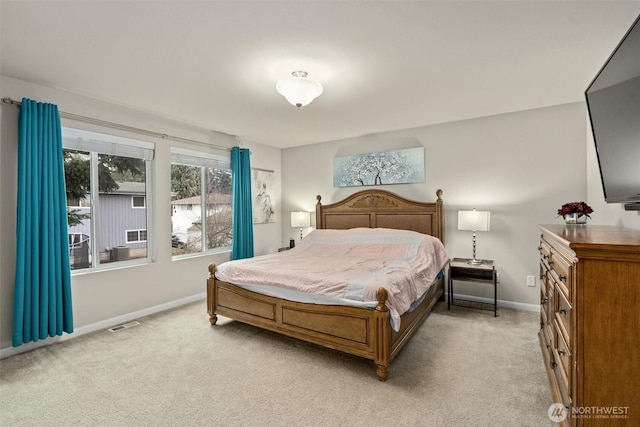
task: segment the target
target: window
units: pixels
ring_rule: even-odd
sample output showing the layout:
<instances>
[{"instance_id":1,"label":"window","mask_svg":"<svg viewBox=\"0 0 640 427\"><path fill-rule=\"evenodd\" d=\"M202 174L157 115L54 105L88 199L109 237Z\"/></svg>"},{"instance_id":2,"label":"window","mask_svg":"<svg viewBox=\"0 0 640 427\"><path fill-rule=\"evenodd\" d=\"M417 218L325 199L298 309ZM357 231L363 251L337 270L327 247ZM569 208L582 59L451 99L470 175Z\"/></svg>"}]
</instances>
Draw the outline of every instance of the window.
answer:
<instances>
[{"instance_id":1,"label":"window","mask_svg":"<svg viewBox=\"0 0 640 427\"><path fill-rule=\"evenodd\" d=\"M146 242L147 238L147 231L145 230L126 230L126 243Z\"/></svg>"},{"instance_id":2,"label":"window","mask_svg":"<svg viewBox=\"0 0 640 427\"><path fill-rule=\"evenodd\" d=\"M98 268L123 261L150 262L147 231L151 213L146 203L147 196L151 194L149 180L151 163L154 153L154 145L146 142L73 129L63 128L63 137L65 180L67 195L69 234L69 245L72 269Z\"/></svg>"},{"instance_id":3,"label":"window","mask_svg":"<svg viewBox=\"0 0 640 427\"><path fill-rule=\"evenodd\" d=\"M132 196L131 199L131 204L132 208L145 208L146 206L146 200L144 196Z\"/></svg>"},{"instance_id":4,"label":"window","mask_svg":"<svg viewBox=\"0 0 640 427\"><path fill-rule=\"evenodd\" d=\"M229 152L209 153L173 148L171 152L172 230L172 252L174 256L212 251L228 250L232 243L231 173L230 168L230 157Z\"/></svg>"}]
</instances>

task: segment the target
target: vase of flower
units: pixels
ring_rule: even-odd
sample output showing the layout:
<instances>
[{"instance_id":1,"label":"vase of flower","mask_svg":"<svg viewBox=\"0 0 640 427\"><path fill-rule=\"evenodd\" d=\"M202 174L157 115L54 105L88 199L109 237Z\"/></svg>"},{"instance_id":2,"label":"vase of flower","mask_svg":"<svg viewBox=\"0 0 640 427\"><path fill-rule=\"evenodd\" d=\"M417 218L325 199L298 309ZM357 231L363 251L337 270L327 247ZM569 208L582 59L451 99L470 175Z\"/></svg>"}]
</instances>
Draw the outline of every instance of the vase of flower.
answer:
<instances>
[{"instance_id":1,"label":"vase of flower","mask_svg":"<svg viewBox=\"0 0 640 427\"><path fill-rule=\"evenodd\" d=\"M570 213L572 214L567 214L563 216L564 219L566 224L586 224L587 220L587 216L585 215L580 215L576 213Z\"/></svg>"},{"instance_id":2,"label":"vase of flower","mask_svg":"<svg viewBox=\"0 0 640 427\"><path fill-rule=\"evenodd\" d=\"M590 218L590 213L593 213L593 209L588 205L584 202L580 201L581 202L572 202L564 204L558 211L558 215L563 217L566 224L577 225L586 224L588 218Z\"/></svg>"}]
</instances>

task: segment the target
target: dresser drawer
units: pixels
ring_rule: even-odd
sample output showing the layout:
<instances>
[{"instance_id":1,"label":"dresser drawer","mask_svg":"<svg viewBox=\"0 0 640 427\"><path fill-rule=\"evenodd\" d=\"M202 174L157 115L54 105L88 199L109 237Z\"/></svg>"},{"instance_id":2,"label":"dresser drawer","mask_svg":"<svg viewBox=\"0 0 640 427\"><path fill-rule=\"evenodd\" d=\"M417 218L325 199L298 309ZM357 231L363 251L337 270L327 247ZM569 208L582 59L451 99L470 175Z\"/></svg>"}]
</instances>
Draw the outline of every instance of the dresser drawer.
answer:
<instances>
[{"instance_id":1,"label":"dresser drawer","mask_svg":"<svg viewBox=\"0 0 640 427\"><path fill-rule=\"evenodd\" d=\"M551 252L551 246L541 237L539 248L538 247L540 254L541 258L546 259L550 258Z\"/></svg>"},{"instance_id":2,"label":"dresser drawer","mask_svg":"<svg viewBox=\"0 0 640 427\"><path fill-rule=\"evenodd\" d=\"M549 367L548 370L548 375L552 375L553 368L551 368L551 348L547 346L546 341L545 335L542 329L538 334L538 336L545 367Z\"/></svg>"},{"instance_id":3,"label":"dresser drawer","mask_svg":"<svg viewBox=\"0 0 640 427\"><path fill-rule=\"evenodd\" d=\"M547 293L546 286L543 282L541 282L540 293L540 307L541 315L544 315L544 320L548 319L548 297Z\"/></svg>"},{"instance_id":4,"label":"dresser drawer","mask_svg":"<svg viewBox=\"0 0 640 427\"><path fill-rule=\"evenodd\" d=\"M571 369L572 356L571 349L565 340L562 333L559 330L557 322L553 322L555 323L556 340L555 338L555 354L557 354L559 363L563 369L564 375L566 378L567 384L571 384Z\"/></svg>"},{"instance_id":5,"label":"dresser drawer","mask_svg":"<svg viewBox=\"0 0 640 427\"><path fill-rule=\"evenodd\" d=\"M556 379L562 402L566 407L571 407L571 397L569 394L569 383L568 378L561 361L559 360L560 358L555 348L554 348L551 355L551 365L553 369Z\"/></svg>"},{"instance_id":6,"label":"dresser drawer","mask_svg":"<svg viewBox=\"0 0 640 427\"><path fill-rule=\"evenodd\" d=\"M564 336L565 341L570 345L571 343L570 339L571 335L571 319L572 307L563 293L556 284L556 291L554 295L556 307L554 316L558 324L558 329ZM547 320L551 321L552 317L550 315Z\"/></svg>"},{"instance_id":7,"label":"dresser drawer","mask_svg":"<svg viewBox=\"0 0 640 427\"><path fill-rule=\"evenodd\" d=\"M555 304L556 293L554 290L553 286L549 286L549 289L547 293L547 302L544 308L546 309L547 323L551 323L555 317L556 303Z\"/></svg>"},{"instance_id":8,"label":"dresser drawer","mask_svg":"<svg viewBox=\"0 0 640 427\"><path fill-rule=\"evenodd\" d=\"M547 279L548 271L543 263L544 262L540 262L540 269L539 280L541 287L541 292L546 295L547 289Z\"/></svg>"},{"instance_id":9,"label":"dresser drawer","mask_svg":"<svg viewBox=\"0 0 640 427\"><path fill-rule=\"evenodd\" d=\"M541 350L543 357L545 361L545 365L551 367L551 363L553 356L553 350L549 336L550 332L550 328L545 326L538 334ZM553 368L550 369L553 370Z\"/></svg>"},{"instance_id":10,"label":"dresser drawer","mask_svg":"<svg viewBox=\"0 0 640 427\"><path fill-rule=\"evenodd\" d=\"M555 282L560 285L561 288L570 300L572 296L571 293L571 264L562 256L552 250L549 263L550 270L549 273Z\"/></svg>"},{"instance_id":11,"label":"dresser drawer","mask_svg":"<svg viewBox=\"0 0 640 427\"><path fill-rule=\"evenodd\" d=\"M549 320L548 319L546 305L545 307L546 302L542 301L544 302L541 302L541 308L540 312L541 320L541 328L544 326L549 324Z\"/></svg>"},{"instance_id":12,"label":"dresser drawer","mask_svg":"<svg viewBox=\"0 0 640 427\"><path fill-rule=\"evenodd\" d=\"M552 335L552 329L551 325L546 325L543 329L544 340L547 351L551 354L553 342Z\"/></svg>"},{"instance_id":13,"label":"dresser drawer","mask_svg":"<svg viewBox=\"0 0 640 427\"><path fill-rule=\"evenodd\" d=\"M542 274L548 274L551 269L553 264L551 262L551 257L550 253L545 255L545 251L541 251L540 263L540 267L541 275L542 277Z\"/></svg>"}]
</instances>

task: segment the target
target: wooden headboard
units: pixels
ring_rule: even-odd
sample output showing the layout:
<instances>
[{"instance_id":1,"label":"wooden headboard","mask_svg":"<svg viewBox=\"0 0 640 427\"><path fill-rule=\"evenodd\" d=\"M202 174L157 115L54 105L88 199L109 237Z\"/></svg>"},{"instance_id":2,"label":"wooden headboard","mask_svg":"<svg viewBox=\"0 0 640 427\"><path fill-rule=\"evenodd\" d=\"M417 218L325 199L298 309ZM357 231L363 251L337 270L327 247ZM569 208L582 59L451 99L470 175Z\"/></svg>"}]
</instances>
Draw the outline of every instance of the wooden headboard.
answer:
<instances>
[{"instance_id":1,"label":"wooden headboard","mask_svg":"<svg viewBox=\"0 0 640 427\"><path fill-rule=\"evenodd\" d=\"M336 203L325 205L321 204L321 196L317 195L316 214L316 229L348 229L357 227L402 229L415 231L437 237L444 243L444 224L442 194L442 190L436 190L437 201L433 202L419 202L407 199L385 190L371 189L358 192Z\"/></svg>"}]
</instances>

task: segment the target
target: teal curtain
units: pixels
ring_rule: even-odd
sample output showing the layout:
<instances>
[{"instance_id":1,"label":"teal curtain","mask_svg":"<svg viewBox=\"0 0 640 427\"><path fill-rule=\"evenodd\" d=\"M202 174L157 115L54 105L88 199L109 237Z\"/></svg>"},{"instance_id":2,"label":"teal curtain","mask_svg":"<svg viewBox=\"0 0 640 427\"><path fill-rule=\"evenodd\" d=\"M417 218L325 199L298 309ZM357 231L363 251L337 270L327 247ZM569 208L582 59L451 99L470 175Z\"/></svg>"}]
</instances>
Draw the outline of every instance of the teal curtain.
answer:
<instances>
[{"instance_id":1,"label":"teal curtain","mask_svg":"<svg viewBox=\"0 0 640 427\"><path fill-rule=\"evenodd\" d=\"M233 229L232 260L239 259L254 257L253 231L251 181L250 150L237 147L232 147L231 154L232 190L233 222Z\"/></svg>"},{"instance_id":2,"label":"teal curtain","mask_svg":"<svg viewBox=\"0 0 640 427\"><path fill-rule=\"evenodd\" d=\"M16 261L14 287L14 318L12 344L16 346L73 331L66 198L60 117L57 106L23 98L19 114L18 143L18 176L16 244Z\"/></svg>"}]
</instances>

